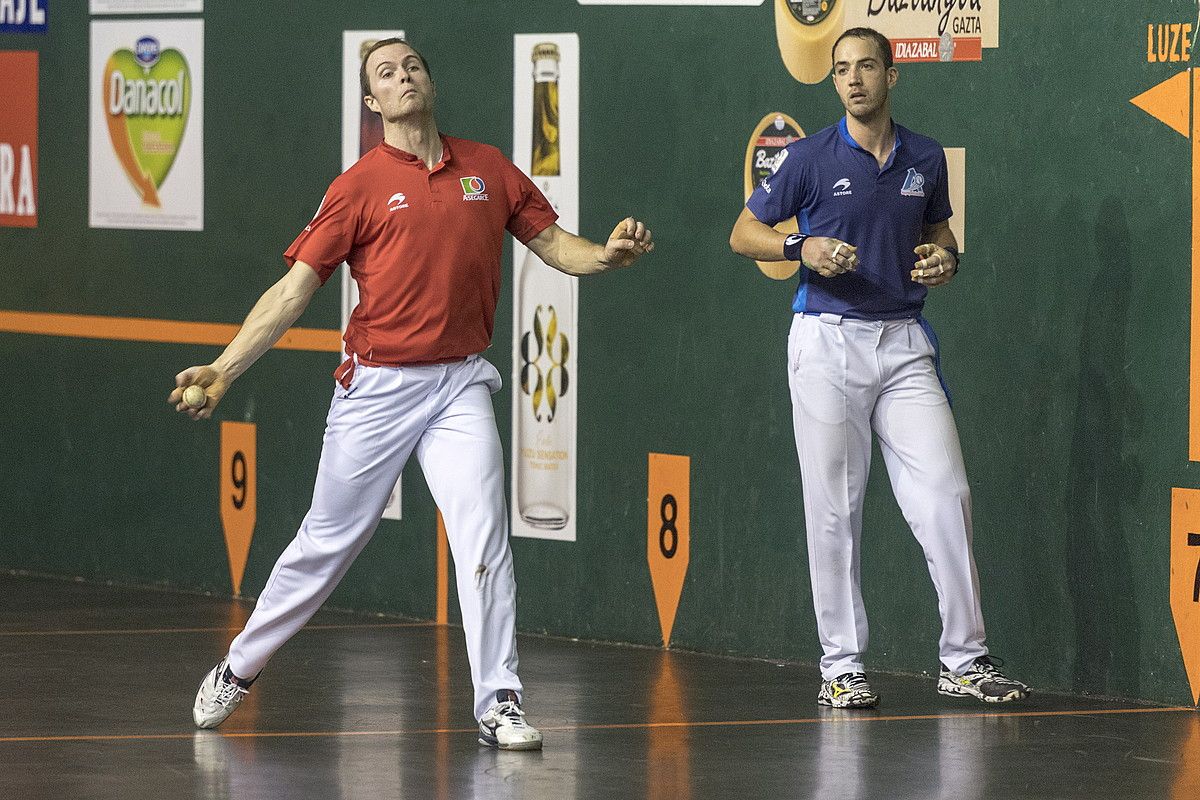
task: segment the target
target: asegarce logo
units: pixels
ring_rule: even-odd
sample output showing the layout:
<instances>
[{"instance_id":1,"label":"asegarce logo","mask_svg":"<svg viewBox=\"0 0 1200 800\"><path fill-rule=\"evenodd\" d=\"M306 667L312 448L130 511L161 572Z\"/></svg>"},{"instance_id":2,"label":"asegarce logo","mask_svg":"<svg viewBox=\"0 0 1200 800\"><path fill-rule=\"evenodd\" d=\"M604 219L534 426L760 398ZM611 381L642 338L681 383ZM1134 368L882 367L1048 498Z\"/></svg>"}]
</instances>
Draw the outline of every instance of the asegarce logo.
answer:
<instances>
[{"instance_id":1,"label":"asegarce logo","mask_svg":"<svg viewBox=\"0 0 1200 800\"><path fill-rule=\"evenodd\" d=\"M463 201L485 201L489 199L486 193L486 185L482 178L475 176L461 178L460 181L463 191Z\"/></svg>"}]
</instances>

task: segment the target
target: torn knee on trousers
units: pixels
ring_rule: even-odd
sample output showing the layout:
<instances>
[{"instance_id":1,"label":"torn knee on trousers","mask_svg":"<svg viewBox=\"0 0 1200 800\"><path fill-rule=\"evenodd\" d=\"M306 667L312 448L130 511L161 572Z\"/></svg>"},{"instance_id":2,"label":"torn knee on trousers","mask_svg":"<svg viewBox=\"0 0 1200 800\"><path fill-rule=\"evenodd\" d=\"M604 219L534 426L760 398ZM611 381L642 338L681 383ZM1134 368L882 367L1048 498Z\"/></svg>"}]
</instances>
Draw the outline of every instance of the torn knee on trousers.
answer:
<instances>
[{"instance_id":1,"label":"torn knee on trousers","mask_svg":"<svg viewBox=\"0 0 1200 800\"><path fill-rule=\"evenodd\" d=\"M476 569L474 573L476 589L480 591L483 587L487 572L487 566L481 563Z\"/></svg>"}]
</instances>

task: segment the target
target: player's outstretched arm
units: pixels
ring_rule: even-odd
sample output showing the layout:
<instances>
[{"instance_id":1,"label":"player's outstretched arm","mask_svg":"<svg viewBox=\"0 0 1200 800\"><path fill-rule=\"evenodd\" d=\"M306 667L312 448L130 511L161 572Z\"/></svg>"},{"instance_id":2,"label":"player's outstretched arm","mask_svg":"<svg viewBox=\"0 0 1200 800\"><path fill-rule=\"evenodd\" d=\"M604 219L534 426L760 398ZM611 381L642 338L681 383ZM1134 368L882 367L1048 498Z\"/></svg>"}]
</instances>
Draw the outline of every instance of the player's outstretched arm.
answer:
<instances>
[{"instance_id":1,"label":"player's outstretched arm","mask_svg":"<svg viewBox=\"0 0 1200 800\"><path fill-rule=\"evenodd\" d=\"M567 232L556 224L552 224L526 244L544 263L569 275L582 276L631 266L638 258L652 251L654 247L651 232L643 223L631 217L627 217L616 225L605 244L601 245Z\"/></svg>"},{"instance_id":2,"label":"player's outstretched arm","mask_svg":"<svg viewBox=\"0 0 1200 800\"><path fill-rule=\"evenodd\" d=\"M194 419L208 419L232 383L280 339L306 308L320 283L316 271L299 260L281 279L263 294L252 309L235 337L218 358L211 365L190 367L175 376L176 387L167 398L167 402L175 406L177 411L188 413ZM193 385L201 387L204 392L204 404L196 408L184 401L184 389Z\"/></svg>"},{"instance_id":3,"label":"player's outstretched arm","mask_svg":"<svg viewBox=\"0 0 1200 800\"><path fill-rule=\"evenodd\" d=\"M957 241L950 227L949 220L924 228L922 239L923 243L914 248L914 252L920 259L914 265L911 275L912 280L928 287L932 287L947 284L958 272Z\"/></svg>"},{"instance_id":4,"label":"player's outstretched arm","mask_svg":"<svg viewBox=\"0 0 1200 800\"><path fill-rule=\"evenodd\" d=\"M779 261L790 260L785 248L791 237L758 220L748 207L743 209L730 234L730 247L736 253L758 261ZM825 277L832 277L855 269L858 264L855 246L832 237L808 236L802 243L802 262L804 266Z\"/></svg>"}]
</instances>

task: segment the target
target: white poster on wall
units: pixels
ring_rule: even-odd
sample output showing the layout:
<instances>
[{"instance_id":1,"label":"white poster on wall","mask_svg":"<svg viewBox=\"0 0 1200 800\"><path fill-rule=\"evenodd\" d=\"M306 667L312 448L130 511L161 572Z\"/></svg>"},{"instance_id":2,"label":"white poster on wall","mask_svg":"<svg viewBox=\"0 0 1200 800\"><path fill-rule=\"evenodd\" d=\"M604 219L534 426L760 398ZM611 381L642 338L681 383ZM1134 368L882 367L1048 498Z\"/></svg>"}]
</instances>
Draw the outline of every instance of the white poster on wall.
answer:
<instances>
[{"instance_id":1,"label":"white poster on wall","mask_svg":"<svg viewBox=\"0 0 1200 800\"><path fill-rule=\"evenodd\" d=\"M92 15L115 14L176 13L203 12L203 0L90 0L90 11Z\"/></svg>"},{"instance_id":2,"label":"white poster on wall","mask_svg":"<svg viewBox=\"0 0 1200 800\"><path fill-rule=\"evenodd\" d=\"M95 21L91 22L89 150L89 220L93 228L202 230L204 185L203 152L203 20L148 19L121 21Z\"/></svg>"},{"instance_id":3,"label":"white poster on wall","mask_svg":"<svg viewBox=\"0 0 1200 800\"><path fill-rule=\"evenodd\" d=\"M580 348L578 340L578 279L548 267L532 252L514 240L513 410L512 481L512 535L569 541L576 540L576 478ZM576 33L558 34L518 34L514 36L514 163L533 179L557 210L561 227L578 232L579 184L579 40Z\"/></svg>"},{"instance_id":4,"label":"white poster on wall","mask_svg":"<svg viewBox=\"0 0 1200 800\"><path fill-rule=\"evenodd\" d=\"M360 79L360 70L363 54L378 41L390 38L405 38L404 30L386 30L373 30L343 31L342 88L342 126L341 165L343 172L348 169L370 150L377 146L383 139L382 119L364 105ZM357 286L351 277L349 269L344 263L340 269L341 305L341 327L345 330L352 312L358 302ZM402 516L401 476L391 492L382 518L400 520Z\"/></svg>"}]
</instances>

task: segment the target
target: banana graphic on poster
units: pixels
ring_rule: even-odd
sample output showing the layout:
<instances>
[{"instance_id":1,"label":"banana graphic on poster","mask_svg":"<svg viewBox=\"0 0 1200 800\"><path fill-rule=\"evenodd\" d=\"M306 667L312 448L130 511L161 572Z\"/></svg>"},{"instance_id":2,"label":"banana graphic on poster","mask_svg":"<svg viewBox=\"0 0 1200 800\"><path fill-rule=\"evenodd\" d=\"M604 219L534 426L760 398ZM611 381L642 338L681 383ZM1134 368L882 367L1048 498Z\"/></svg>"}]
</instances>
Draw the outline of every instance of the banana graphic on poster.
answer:
<instances>
[{"instance_id":1,"label":"banana graphic on poster","mask_svg":"<svg viewBox=\"0 0 1200 800\"><path fill-rule=\"evenodd\" d=\"M775 22L777 39L783 61L791 75L798 81L808 84L818 84L829 74L831 67L831 47L844 26L846 0L775 0Z\"/></svg>"}]
</instances>

